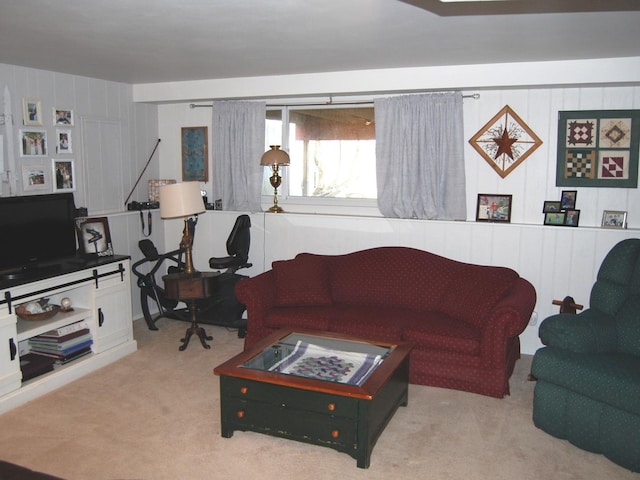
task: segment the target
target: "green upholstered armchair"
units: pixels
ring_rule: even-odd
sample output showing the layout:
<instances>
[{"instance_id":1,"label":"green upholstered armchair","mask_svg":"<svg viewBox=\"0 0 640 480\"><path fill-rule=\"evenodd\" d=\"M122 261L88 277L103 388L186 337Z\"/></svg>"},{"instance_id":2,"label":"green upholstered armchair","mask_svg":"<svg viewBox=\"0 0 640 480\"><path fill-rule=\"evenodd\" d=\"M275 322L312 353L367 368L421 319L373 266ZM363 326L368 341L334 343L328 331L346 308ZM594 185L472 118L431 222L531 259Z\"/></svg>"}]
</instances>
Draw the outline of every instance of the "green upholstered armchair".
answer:
<instances>
[{"instance_id":1,"label":"green upholstered armchair","mask_svg":"<svg viewBox=\"0 0 640 480\"><path fill-rule=\"evenodd\" d=\"M558 314L545 319L539 330L540 339L545 346L537 351L533 359L532 373L537 379L534 393L533 420L537 427L558 438L566 439L578 447L591 452L601 453L614 462L632 471L640 472L640 239L626 239L614 246L604 259L591 292L589 308L579 314Z\"/></svg>"}]
</instances>

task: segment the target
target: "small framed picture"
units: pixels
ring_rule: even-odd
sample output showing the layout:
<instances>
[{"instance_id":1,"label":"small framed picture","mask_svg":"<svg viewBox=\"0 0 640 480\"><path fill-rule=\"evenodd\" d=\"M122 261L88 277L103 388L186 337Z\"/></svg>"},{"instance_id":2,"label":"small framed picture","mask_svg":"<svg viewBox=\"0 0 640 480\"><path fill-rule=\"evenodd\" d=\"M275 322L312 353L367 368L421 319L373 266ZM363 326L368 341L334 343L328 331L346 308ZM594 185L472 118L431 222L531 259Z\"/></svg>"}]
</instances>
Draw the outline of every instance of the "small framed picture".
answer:
<instances>
[{"instance_id":1,"label":"small framed picture","mask_svg":"<svg viewBox=\"0 0 640 480\"><path fill-rule=\"evenodd\" d=\"M68 160L52 159L52 171L54 182L54 191L58 192L65 191L75 191L75 181L74 164L73 160Z\"/></svg>"},{"instance_id":2,"label":"small framed picture","mask_svg":"<svg viewBox=\"0 0 640 480\"><path fill-rule=\"evenodd\" d=\"M29 126L39 126L43 125L42 116L42 109L40 100L27 98L23 98L22 102L23 104L23 124Z\"/></svg>"},{"instance_id":3,"label":"small framed picture","mask_svg":"<svg viewBox=\"0 0 640 480\"><path fill-rule=\"evenodd\" d=\"M20 130L21 147L20 152L21 156L47 156L47 135L45 130Z\"/></svg>"},{"instance_id":4,"label":"small framed picture","mask_svg":"<svg viewBox=\"0 0 640 480\"><path fill-rule=\"evenodd\" d=\"M93 256L111 256L114 254L111 239L108 220L108 217L96 217L92 218L78 218L76 221L76 229L79 247L82 254Z\"/></svg>"},{"instance_id":5,"label":"small framed picture","mask_svg":"<svg viewBox=\"0 0 640 480\"><path fill-rule=\"evenodd\" d=\"M512 199L512 195L490 194L478 194L477 201L476 221L493 222L500 222L509 223L511 218Z\"/></svg>"},{"instance_id":6,"label":"small framed picture","mask_svg":"<svg viewBox=\"0 0 640 480\"><path fill-rule=\"evenodd\" d=\"M569 209L565 211L565 220L564 225L567 226L578 227L580 214L580 210L575 210Z\"/></svg>"},{"instance_id":7,"label":"small framed picture","mask_svg":"<svg viewBox=\"0 0 640 480\"><path fill-rule=\"evenodd\" d=\"M577 190L566 190L562 191L561 198L561 210L568 210L575 209L576 204Z\"/></svg>"},{"instance_id":8,"label":"small framed picture","mask_svg":"<svg viewBox=\"0 0 640 480\"><path fill-rule=\"evenodd\" d=\"M564 211L563 212L545 213L544 224L545 225L557 226L561 226L565 224L566 215Z\"/></svg>"},{"instance_id":9,"label":"small framed picture","mask_svg":"<svg viewBox=\"0 0 640 480\"><path fill-rule=\"evenodd\" d=\"M601 226L604 228L621 229L627 228L627 211L616 211L604 210L603 213L602 222Z\"/></svg>"},{"instance_id":10,"label":"small framed picture","mask_svg":"<svg viewBox=\"0 0 640 480\"><path fill-rule=\"evenodd\" d=\"M45 168L39 165L24 165L22 168L22 183L24 192L47 190L50 188L47 182L47 178Z\"/></svg>"},{"instance_id":11,"label":"small framed picture","mask_svg":"<svg viewBox=\"0 0 640 480\"><path fill-rule=\"evenodd\" d=\"M543 213L553 213L562 211L561 206L561 202L559 201L544 201L543 209Z\"/></svg>"},{"instance_id":12,"label":"small framed picture","mask_svg":"<svg viewBox=\"0 0 640 480\"><path fill-rule=\"evenodd\" d=\"M72 154L72 137L71 130L56 129L56 152L59 154Z\"/></svg>"},{"instance_id":13,"label":"small framed picture","mask_svg":"<svg viewBox=\"0 0 640 480\"><path fill-rule=\"evenodd\" d=\"M73 110L61 108L57 108L53 107L53 124L61 126L74 126Z\"/></svg>"}]
</instances>

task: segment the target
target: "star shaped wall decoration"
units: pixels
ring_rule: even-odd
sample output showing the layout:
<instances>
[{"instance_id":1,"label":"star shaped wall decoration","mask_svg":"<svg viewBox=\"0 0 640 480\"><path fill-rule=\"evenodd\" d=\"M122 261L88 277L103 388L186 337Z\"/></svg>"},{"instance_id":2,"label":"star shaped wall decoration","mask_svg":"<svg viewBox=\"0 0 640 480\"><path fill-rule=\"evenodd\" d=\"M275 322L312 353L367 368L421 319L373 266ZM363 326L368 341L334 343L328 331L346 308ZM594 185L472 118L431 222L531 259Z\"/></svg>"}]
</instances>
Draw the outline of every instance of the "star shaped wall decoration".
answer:
<instances>
[{"instance_id":1,"label":"star shaped wall decoration","mask_svg":"<svg viewBox=\"0 0 640 480\"><path fill-rule=\"evenodd\" d=\"M472 146L503 179L510 173L543 143L540 139L507 104L468 141Z\"/></svg>"}]
</instances>

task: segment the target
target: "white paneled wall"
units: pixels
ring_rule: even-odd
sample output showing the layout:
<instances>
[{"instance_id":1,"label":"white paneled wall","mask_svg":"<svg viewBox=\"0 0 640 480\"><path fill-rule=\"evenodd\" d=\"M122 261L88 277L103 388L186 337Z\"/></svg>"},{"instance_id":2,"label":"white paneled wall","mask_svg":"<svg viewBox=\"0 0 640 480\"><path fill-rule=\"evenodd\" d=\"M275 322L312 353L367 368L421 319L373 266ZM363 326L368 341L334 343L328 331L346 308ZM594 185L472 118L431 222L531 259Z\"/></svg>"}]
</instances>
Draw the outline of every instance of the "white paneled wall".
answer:
<instances>
[{"instance_id":1,"label":"white paneled wall","mask_svg":"<svg viewBox=\"0 0 640 480\"><path fill-rule=\"evenodd\" d=\"M601 261L614 244L623 238L640 237L640 189L578 188L576 208L581 210L580 228L543 226L542 208L544 200L559 200L563 187L555 187L558 111L570 110L613 109L640 109L640 86L627 86L542 88L520 88L480 91L480 100L464 99L465 139L469 139L505 105L509 105L543 141L543 145L503 180L469 144L465 145L467 222L422 221L355 216L341 208L335 211L340 215L282 214L253 214L251 260L255 266L245 274L253 275L269 268L273 260L291 258L300 252L338 254L381 245L404 245L426 250L451 258L472 263L508 266L535 285L538 296L536 308L539 324L529 326L521 337L524 352L531 354L540 346L537 333L540 320L559 310L550 302L570 294L579 303L588 305L590 290ZM189 125L209 125L210 109L189 110L187 103L159 106L159 122L161 135L173 144L164 151L177 152L170 158L162 159L162 173L170 178L179 178L179 127ZM195 260L198 268L206 268L208 257L218 254L237 214L233 212L208 212L201 218L196 239ZM475 223L477 193L513 194L512 224ZM600 229L602 210L628 210L629 230ZM167 242L178 242L181 226L166 237ZM287 199L281 198L280 204L287 210Z\"/></svg>"},{"instance_id":2,"label":"white paneled wall","mask_svg":"<svg viewBox=\"0 0 640 480\"><path fill-rule=\"evenodd\" d=\"M75 169L75 201L77 206L87 206L91 216L108 216L114 247L117 253L131 255L134 262L142 257L136 243L143 237L137 213L123 213L125 199L146 163L158 137L158 117L156 105L132 102L132 85L4 64L0 64L0 97L6 84L10 90L12 101L15 160L19 188L12 194L23 195L21 168L25 164L42 166L47 176L48 189L25 193L53 193L52 159L73 160ZM28 127L46 131L48 139L48 155L40 157L19 157L19 132L23 127L22 98L38 99L41 103L43 127ZM72 131L72 154L58 155L55 149L56 127L53 123L53 108L69 109L74 111L74 126L64 128ZM159 160L157 154L132 196L132 200L147 201L147 179L158 178ZM159 216L155 213L155 241L161 252L164 248L164 236ZM8 142L6 125L0 124L0 133L3 137L1 157L8 166L7 148ZM134 317L140 316L140 304L137 299L139 290L134 279L132 286ZM83 125L108 125L108 129L86 129ZM7 185L3 183L2 194L9 195ZM3 103L0 98L0 110Z\"/></svg>"}]
</instances>

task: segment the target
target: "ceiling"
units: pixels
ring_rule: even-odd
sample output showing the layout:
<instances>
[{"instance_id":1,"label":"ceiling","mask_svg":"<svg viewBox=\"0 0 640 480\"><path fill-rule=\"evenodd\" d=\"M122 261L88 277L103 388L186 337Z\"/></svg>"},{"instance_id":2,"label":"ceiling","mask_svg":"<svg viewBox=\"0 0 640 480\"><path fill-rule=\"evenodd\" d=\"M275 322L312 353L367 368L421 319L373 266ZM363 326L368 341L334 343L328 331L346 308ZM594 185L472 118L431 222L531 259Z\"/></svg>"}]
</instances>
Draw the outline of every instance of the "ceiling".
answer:
<instances>
[{"instance_id":1,"label":"ceiling","mask_svg":"<svg viewBox=\"0 0 640 480\"><path fill-rule=\"evenodd\" d=\"M0 62L133 84L192 80L408 67L482 64L600 58L634 57L640 55L640 0L523 0L445 3L434 0L65 0L1 0L0 5ZM616 8L621 11L584 11Z\"/></svg>"}]
</instances>

